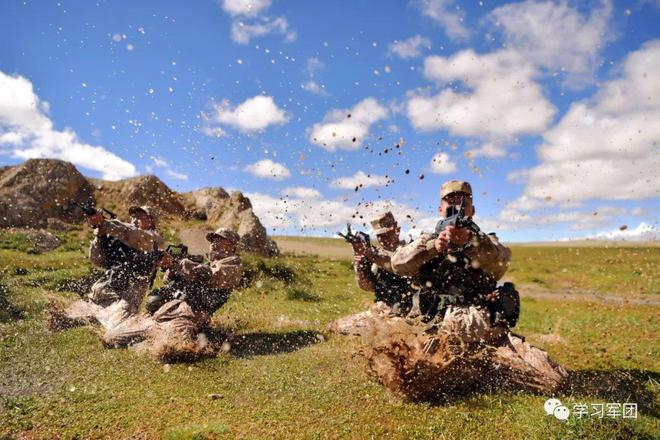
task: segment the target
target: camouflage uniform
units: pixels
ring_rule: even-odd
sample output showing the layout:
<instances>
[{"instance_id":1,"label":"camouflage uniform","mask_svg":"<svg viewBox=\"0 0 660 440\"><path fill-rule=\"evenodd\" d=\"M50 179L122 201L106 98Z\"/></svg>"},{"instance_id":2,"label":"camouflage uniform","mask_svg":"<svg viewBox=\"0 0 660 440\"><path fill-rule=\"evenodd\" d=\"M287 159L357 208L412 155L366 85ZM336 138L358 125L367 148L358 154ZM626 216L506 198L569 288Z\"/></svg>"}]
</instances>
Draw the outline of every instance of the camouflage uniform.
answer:
<instances>
[{"instance_id":1,"label":"camouflage uniform","mask_svg":"<svg viewBox=\"0 0 660 440\"><path fill-rule=\"evenodd\" d=\"M372 248L371 254L365 257L359 262L354 262L356 284L363 290L375 292L375 301L384 303L398 313L402 310L408 310L411 300L410 289L410 279L396 274L392 270L391 259L397 249L389 250L381 248ZM395 229L397 224L391 212L386 213L373 219L371 223L375 234L379 235ZM396 249L404 244L400 241Z\"/></svg>"},{"instance_id":2,"label":"camouflage uniform","mask_svg":"<svg viewBox=\"0 0 660 440\"><path fill-rule=\"evenodd\" d=\"M545 352L532 346L510 332L506 323L494 321L495 313L486 299L496 288L496 284L508 268L511 255L510 250L499 242L495 234L473 233L470 241L457 251L452 250L441 254L435 247L436 235L424 234L410 244L399 249L391 258L392 267L395 273L414 277L419 294L421 312L432 319L439 315L441 321L419 334L416 342L411 345L411 353L418 351L419 347L425 347L415 357L418 361L432 366L443 375L448 373L442 363L434 364L437 359L448 354L438 350L437 341L446 338L455 338L466 347L472 347L466 354L484 353L482 346L489 347L490 368L497 372L501 382L533 391L554 391L568 375L563 368L550 360ZM472 195L468 182L451 181L443 185L441 198L456 191ZM381 353L388 357L390 348L384 348ZM469 379L474 382L484 379L476 376ZM512 284L506 282L503 287L513 288Z\"/></svg>"},{"instance_id":3,"label":"camouflage uniform","mask_svg":"<svg viewBox=\"0 0 660 440\"><path fill-rule=\"evenodd\" d=\"M96 265L106 269L102 276L92 285L91 290L85 299L74 302L65 312L66 317L77 323L98 322L106 329L112 328L128 317L137 313L140 304L150 285L155 269L156 252L164 241L157 231L141 229L130 224L114 220L104 220L94 232L95 236L90 247L90 260ZM152 216L147 206L139 208Z\"/></svg>"},{"instance_id":4,"label":"camouflage uniform","mask_svg":"<svg viewBox=\"0 0 660 440\"><path fill-rule=\"evenodd\" d=\"M198 351L197 336L200 331L209 324L211 315L228 300L232 290L240 285L242 274L241 258L236 255L220 256L210 253L210 263L198 263L186 258L176 261L174 265L165 272L164 279L165 283L164 287L153 292L147 300L147 308L150 314L131 318L106 333L102 338L107 346L122 347L149 339L146 349L160 353L170 350L166 355L177 355L174 351L194 353ZM221 229L215 233L225 236L234 243L238 243L238 236L231 231Z\"/></svg>"}]
</instances>

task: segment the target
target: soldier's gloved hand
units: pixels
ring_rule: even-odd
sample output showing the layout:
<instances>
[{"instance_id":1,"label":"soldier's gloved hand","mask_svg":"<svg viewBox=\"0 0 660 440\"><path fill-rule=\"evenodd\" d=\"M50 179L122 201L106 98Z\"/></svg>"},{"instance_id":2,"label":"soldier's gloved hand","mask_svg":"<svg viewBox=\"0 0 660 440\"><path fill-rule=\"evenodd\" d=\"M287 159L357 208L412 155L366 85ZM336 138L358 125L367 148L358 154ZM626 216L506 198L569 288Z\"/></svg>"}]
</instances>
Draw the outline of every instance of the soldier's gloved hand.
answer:
<instances>
[{"instance_id":1,"label":"soldier's gloved hand","mask_svg":"<svg viewBox=\"0 0 660 440\"><path fill-rule=\"evenodd\" d=\"M365 256L367 251L367 247L366 244L357 242L359 243L353 243L353 250L354 256Z\"/></svg>"},{"instance_id":2,"label":"soldier's gloved hand","mask_svg":"<svg viewBox=\"0 0 660 440\"><path fill-rule=\"evenodd\" d=\"M100 213L96 213L93 215L88 217L87 220L91 227L98 227L103 223L104 219L103 215Z\"/></svg>"},{"instance_id":3,"label":"soldier's gloved hand","mask_svg":"<svg viewBox=\"0 0 660 440\"><path fill-rule=\"evenodd\" d=\"M365 256L361 255L354 255L354 258L353 258L355 266L360 267L368 262L367 258Z\"/></svg>"},{"instance_id":4,"label":"soldier's gloved hand","mask_svg":"<svg viewBox=\"0 0 660 440\"><path fill-rule=\"evenodd\" d=\"M158 266L161 268L165 269L169 269L173 267L175 263L175 261L173 257L167 252L163 252L162 256L161 257L158 262Z\"/></svg>"},{"instance_id":5,"label":"soldier's gloved hand","mask_svg":"<svg viewBox=\"0 0 660 440\"><path fill-rule=\"evenodd\" d=\"M446 229L441 232L436 239L434 244L435 248L438 252L442 253L446 252L449 248L451 242L450 240L449 233Z\"/></svg>"},{"instance_id":6,"label":"soldier's gloved hand","mask_svg":"<svg viewBox=\"0 0 660 440\"><path fill-rule=\"evenodd\" d=\"M447 232L450 242L457 245L463 245L467 243L471 237L471 231L466 228L458 228L454 226L450 225L442 232Z\"/></svg>"}]
</instances>

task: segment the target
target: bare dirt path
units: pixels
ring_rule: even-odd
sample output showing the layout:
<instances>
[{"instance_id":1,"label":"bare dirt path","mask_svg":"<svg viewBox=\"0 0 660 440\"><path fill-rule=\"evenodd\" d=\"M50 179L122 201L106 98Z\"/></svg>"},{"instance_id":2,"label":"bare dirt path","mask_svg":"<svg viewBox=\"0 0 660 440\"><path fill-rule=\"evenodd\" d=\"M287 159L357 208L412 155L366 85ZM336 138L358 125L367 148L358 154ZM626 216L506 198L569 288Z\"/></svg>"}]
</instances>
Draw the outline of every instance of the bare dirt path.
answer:
<instances>
[{"instance_id":1,"label":"bare dirt path","mask_svg":"<svg viewBox=\"0 0 660 440\"><path fill-rule=\"evenodd\" d=\"M516 287L522 297L546 300L572 302L596 302L623 305L643 305L655 307L660 307L660 298L652 296L647 297L639 296L632 297L623 295L606 294L590 291L581 291L570 289L561 289L551 290L532 284L517 284Z\"/></svg>"}]
</instances>

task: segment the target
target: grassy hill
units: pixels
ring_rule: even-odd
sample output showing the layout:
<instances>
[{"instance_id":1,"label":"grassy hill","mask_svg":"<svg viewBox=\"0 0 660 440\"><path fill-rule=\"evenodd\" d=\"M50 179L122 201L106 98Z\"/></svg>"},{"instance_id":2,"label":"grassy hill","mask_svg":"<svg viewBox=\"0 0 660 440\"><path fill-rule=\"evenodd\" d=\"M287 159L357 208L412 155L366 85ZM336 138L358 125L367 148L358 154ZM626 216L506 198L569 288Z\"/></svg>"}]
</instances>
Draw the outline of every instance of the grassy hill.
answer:
<instances>
[{"instance_id":1,"label":"grassy hill","mask_svg":"<svg viewBox=\"0 0 660 440\"><path fill-rule=\"evenodd\" d=\"M355 287L349 256L287 255L273 261L246 257L247 287L240 291L214 316L213 325L220 331L233 334L230 352L193 364L164 365L130 350L104 350L91 327L56 333L46 331L43 314L49 296L73 300L95 272L85 257L85 238L70 233L55 251L32 253L21 236L0 236L0 438L449 438L510 439L523 438L656 438L660 437L659 406L660 359L657 341L660 330L657 305L613 304L593 299L567 302L562 297L523 298L521 322L516 329L571 371L571 389L559 397L569 409L576 403L636 402L640 411L637 419L589 418L561 422L544 414L543 404L547 397L512 393L476 394L437 405L401 401L366 374L357 341L324 333L325 326L337 317L365 309L373 299ZM595 249L515 247L511 276L522 284L540 285L554 293L568 287L656 299L660 248ZM279 244L290 242L310 250L326 248L345 253L346 243L331 239L277 238ZM7 305L20 314L6 313Z\"/></svg>"}]
</instances>

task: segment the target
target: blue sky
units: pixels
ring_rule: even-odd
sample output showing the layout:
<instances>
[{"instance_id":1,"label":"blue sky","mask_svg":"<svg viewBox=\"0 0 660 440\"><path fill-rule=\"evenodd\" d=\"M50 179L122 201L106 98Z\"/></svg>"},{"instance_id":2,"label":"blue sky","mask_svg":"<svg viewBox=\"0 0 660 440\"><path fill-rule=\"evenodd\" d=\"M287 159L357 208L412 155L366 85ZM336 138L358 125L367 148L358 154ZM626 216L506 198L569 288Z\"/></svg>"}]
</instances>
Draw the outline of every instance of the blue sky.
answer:
<instances>
[{"instance_id":1,"label":"blue sky","mask_svg":"<svg viewBox=\"0 0 660 440\"><path fill-rule=\"evenodd\" d=\"M658 237L660 142L660 1L512 2L429 0L399 1L353 1L201 0L193 2L155 1L5 1L0 8L0 135L0 164L16 164L29 157L56 157L74 162L85 175L114 179L153 172L174 189L184 191L211 185L247 192L263 222L275 234L331 235L348 220L363 224L375 213L391 208L408 233L433 227L440 183L461 178L473 183L479 223L509 241L531 241L598 236L632 239Z\"/></svg>"}]
</instances>

